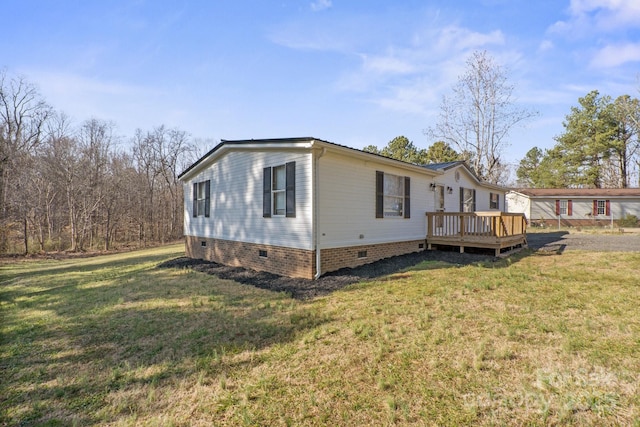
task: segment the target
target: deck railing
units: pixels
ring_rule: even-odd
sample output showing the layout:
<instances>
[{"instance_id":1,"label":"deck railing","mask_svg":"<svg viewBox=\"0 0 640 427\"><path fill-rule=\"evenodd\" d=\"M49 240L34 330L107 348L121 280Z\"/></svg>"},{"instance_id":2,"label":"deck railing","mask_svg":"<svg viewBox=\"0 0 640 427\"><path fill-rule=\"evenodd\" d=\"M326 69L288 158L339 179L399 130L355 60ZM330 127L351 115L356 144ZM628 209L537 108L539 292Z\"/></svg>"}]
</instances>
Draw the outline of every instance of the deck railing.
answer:
<instances>
[{"instance_id":1,"label":"deck railing","mask_svg":"<svg viewBox=\"0 0 640 427\"><path fill-rule=\"evenodd\" d=\"M460 246L462 252L464 246L475 247L497 248L499 254L499 249L510 246L515 243L521 246L526 243L526 229L527 223L524 214L516 213L508 213L495 211L487 212L427 212L427 242L431 247L431 244L444 244Z\"/></svg>"}]
</instances>

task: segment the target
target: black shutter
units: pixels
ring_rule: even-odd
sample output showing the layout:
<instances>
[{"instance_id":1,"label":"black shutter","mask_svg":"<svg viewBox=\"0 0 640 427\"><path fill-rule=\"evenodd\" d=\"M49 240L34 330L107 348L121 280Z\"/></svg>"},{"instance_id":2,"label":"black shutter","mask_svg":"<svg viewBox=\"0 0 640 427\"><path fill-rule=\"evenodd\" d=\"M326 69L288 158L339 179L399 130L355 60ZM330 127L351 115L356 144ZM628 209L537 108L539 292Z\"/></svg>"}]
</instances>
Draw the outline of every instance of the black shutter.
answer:
<instances>
[{"instance_id":1,"label":"black shutter","mask_svg":"<svg viewBox=\"0 0 640 427\"><path fill-rule=\"evenodd\" d=\"M473 189L472 198L473 196L473 202L472 211L475 212L476 210L476 191L477 190Z\"/></svg>"},{"instance_id":2,"label":"black shutter","mask_svg":"<svg viewBox=\"0 0 640 427\"><path fill-rule=\"evenodd\" d=\"M210 217L210 190L211 192L210 184L210 180L206 180L208 181L205 181L205 199L204 216L206 217Z\"/></svg>"},{"instance_id":3,"label":"black shutter","mask_svg":"<svg viewBox=\"0 0 640 427\"><path fill-rule=\"evenodd\" d=\"M296 215L295 190L295 162L286 163L286 182L285 186L286 190L286 217L294 218Z\"/></svg>"},{"instance_id":4,"label":"black shutter","mask_svg":"<svg viewBox=\"0 0 640 427\"><path fill-rule=\"evenodd\" d=\"M376 203L375 212L376 218L384 218L383 204L384 206L384 173L380 171L376 171Z\"/></svg>"},{"instance_id":5,"label":"black shutter","mask_svg":"<svg viewBox=\"0 0 640 427\"><path fill-rule=\"evenodd\" d=\"M404 180L404 218L410 218L410 177L405 177Z\"/></svg>"},{"instance_id":6,"label":"black shutter","mask_svg":"<svg viewBox=\"0 0 640 427\"><path fill-rule=\"evenodd\" d=\"M198 215L197 203L198 183L194 182L193 185L193 217L197 217Z\"/></svg>"},{"instance_id":7,"label":"black shutter","mask_svg":"<svg viewBox=\"0 0 640 427\"><path fill-rule=\"evenodd\" d=\"M266 167L263 171L263 217L267 218L271 216L271 167Z\"/></svg>"},{"instance_id":8,"label":"black shutter","mask_svg":"<svg viewBox=\"0 0 640 427\"><path fill-rule=\"evenodd\" d=\"M464 212L464 188L460 187L459 192L460 198L459 196L460 202L460 207L459 211L462 212Z\"/></svg>"}]
</instances>

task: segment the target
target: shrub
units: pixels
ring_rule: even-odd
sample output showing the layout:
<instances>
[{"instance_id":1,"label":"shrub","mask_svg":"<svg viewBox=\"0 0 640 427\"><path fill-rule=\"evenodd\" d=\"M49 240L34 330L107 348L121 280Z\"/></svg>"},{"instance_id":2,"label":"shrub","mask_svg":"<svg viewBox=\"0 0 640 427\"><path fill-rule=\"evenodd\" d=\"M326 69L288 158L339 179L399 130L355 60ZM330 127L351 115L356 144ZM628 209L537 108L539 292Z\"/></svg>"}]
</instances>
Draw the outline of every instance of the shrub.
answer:
<instances>
[{"instance_id":1,"label":"shrub","mask_svg":"<svg viewBox=\"0 0 640 427\"><path fill-rule=\"evenodd\" d=\"M637 216L631 214L627 214L624 218L618 221L618 226L621 227L637 227L638 225L638 220Z\"/></svg>"}]
</instances>

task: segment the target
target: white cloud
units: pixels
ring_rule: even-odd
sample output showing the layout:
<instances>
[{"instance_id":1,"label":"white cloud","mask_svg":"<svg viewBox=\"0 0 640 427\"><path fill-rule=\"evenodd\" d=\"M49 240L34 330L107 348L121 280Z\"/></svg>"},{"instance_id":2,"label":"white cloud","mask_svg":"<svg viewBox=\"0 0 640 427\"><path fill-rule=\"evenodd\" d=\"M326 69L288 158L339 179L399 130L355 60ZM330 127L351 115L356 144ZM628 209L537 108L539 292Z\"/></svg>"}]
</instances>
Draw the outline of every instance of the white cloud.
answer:
<instances>
[{"instance_id":1,"label":"white cloud","mask_svg":"<svg viewBox=\"0 0 640 427\"><path fill-rule=\"evenodd\" d=\"M545 52L553 49L554 48L554 44L552 41L548 40L543 40L540 44L538 48L538 51L541 52Z\"/></svg>"},{"instance_id":2,"label":"white cloud","mask_svg":"<svg viewBox=\"0 0 640 427\"><path fill-rule=\"evenodd\" d=\"M362 61L363 61L362 68L368 72L371 72L381 74L407 74L416 70L416 65L406 58L399 58L392 55L387 56L371 55L361 55Z\"/></svg>"},{"instance_id":3,"label":"white cloud","mask_svg":"<svg viewBox=\"0 0 640 427\"><path fill-rule=\"evenodd\" d=\"M403 44L399 43L392 47L387 47L385 51L368 54L357 54L361 60L359 68L344 73L336 85L338 90L367 94L368 101L387 111L425 117L434 115L433 107L440 104L442 94L448 91L465 68L465 62L474 50L505 44L505 36L501 31L497 30L486 33L476 32L466 28L454 25L436 27L432 26L415 34ZM501 56L496 58L500 62L505 59L511 64L518 56L503 51Z\"/></svg>"},{"instance_id":4,"label":"white cloud","mask_svg":"<svg viewBox=\"0 0 640 427\"><path fill-rule=\"evenodd\" d=\"M148 128L164 122L168 125L174 125L179 117L163 106L164 101L158 100L167 96L165 92L147 87L111 81L70 73L38 70L27 70L23 73L39 86L45 99L57 110L68 114L75 120L81 121L94 117L102 119L115 121L119 128L127 134L131 134L136 127Z\"/></svg>"},{"instance_id":5,"label":"white cloud","mask_svg":"<svg viewBox=\"0 0 640 427\"><path fill-rule=\"evenodd\" d=\"M455 26L448 26L441 30L436 43L436 47L442 52L463 51L484 47L488 45L502 45L506 42L504 35L500 30L496 30L489 33L481 33L472 31L468 29Z\"/></svg>"},{"instance_id":6,"label":"white cloud","mask_svg":"<svg viewBox=\"0 0 640 427\"><path fill-rule=\"evenodd\" d=\"M610 68L619 66L629 62L640 62L640 43L624 43L626 44L614 45L609 45L599 50L594 56L591 61L591 66L595 68Z\"/></svg>"},{"instance_id":7,"label":"white cloud","mask_svg":"<svg viewBox=\"0 0 640 427\"><path fill-rule=\"evenodd\" d=\"M316 12L324 10L332 7L332 1L330 0L317 0L311 3L311 9Z\"/></svg>"},{"instance_id":8,"label":"white cloud","mask_svg":"<svg viewBox=\"0 0 640 427\"><path fill-rule=\"evenodd\" d=\"M402 85L395 86L391 88L389 93L371 100L375 104L380 106L385 109L402 113L415 114L424 116L433 113L432 109L434 105L438 105L440 100L437 88L430 79L422 78L406 82Z\"/></svg>"},{"instance_id":9,"label":"white cloud","mask_svg":"<svg viewBox=\"0 0 640 427\"><path fill-rule=\"evenodd\" d=\"M586 36L591 35L595 32L613 33L628 28L640 28L640 2L637 0L572 0L568 11L570 15L568 21L558 21L548 29L550 32L575 36Z\"/></svg>"}]
</instances>

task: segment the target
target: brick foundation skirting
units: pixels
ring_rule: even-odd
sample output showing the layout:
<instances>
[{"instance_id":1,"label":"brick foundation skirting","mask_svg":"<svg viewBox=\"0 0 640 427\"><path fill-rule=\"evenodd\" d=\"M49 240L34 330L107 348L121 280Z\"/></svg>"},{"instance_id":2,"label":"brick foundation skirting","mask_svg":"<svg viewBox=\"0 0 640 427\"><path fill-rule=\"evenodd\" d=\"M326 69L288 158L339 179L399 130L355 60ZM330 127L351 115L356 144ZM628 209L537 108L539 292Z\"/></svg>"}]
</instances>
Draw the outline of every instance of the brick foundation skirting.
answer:
<instances>
[{"instance_id":1,"label":"brick foundation skirting","mask_svg":"<svg viewBox=\"0 0 640 427\"><path fill-rule=\"evenodd\" d=\"M356 267L394 256L417 252L425 250L425 239L411 241L377 244L338 248L321 249L321 259L322 273L331 272L346 267Z\"/></svg>"},{"instance_id":2,"label":"brick foundation skirting","mask_svg":"<svg viewBox=\"0 0 640 427\"><path fill-rule=\"evenodd\" d=\"M185 252L188 257L216 262L224 265L242 267L260 271L264 271L284 276L313 279L315 271L315 251L233 241L192 236L186 236Z\"/></svg>"},{"instance_id":3,"label":"brick foundation skirting","mask_svg":"<svg viewBox=\"0 0 640 427\"><path fill-rule=\"evenodd\" d=\"M185 252L188 257L216 262L225 265L242 267L260 271L264 271L285 276L313 279L315 274L315 251L275 246L248 243L192 236L185 236ZM425 239L409 241L326 249L321 249L321 270L323 274L347 267L355 267L374 262L386 258L425 250Z\"/></svg>"}]
</instances>

